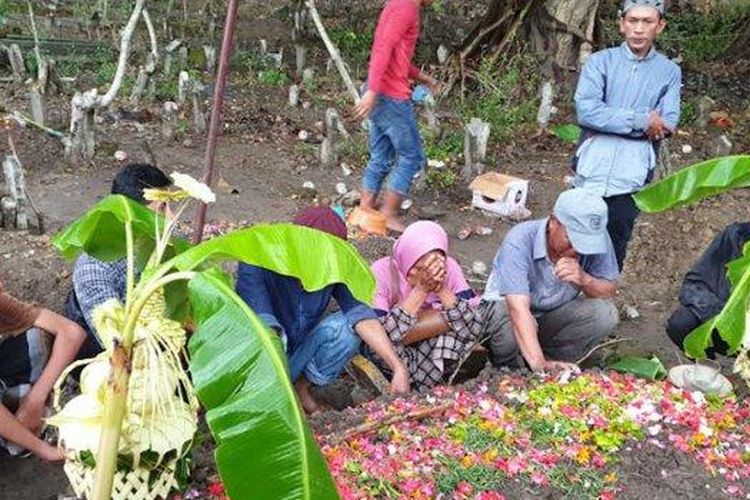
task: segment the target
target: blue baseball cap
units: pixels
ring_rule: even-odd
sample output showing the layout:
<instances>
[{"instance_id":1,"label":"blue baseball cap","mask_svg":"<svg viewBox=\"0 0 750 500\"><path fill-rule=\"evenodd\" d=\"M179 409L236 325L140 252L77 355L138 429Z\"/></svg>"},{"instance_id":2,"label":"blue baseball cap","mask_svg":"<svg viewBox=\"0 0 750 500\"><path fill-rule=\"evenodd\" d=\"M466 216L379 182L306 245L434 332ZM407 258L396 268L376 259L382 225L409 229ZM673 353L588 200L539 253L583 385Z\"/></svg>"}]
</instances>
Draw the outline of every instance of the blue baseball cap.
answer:
<instances>
[{"instance_id":1,"label":"blue baseball cap","mask_svg":"<svg viewBox=\"0 0 750 500\"><path fill-rule=\"evenodd\" d=\"M608 252L608 234L607 230L608 218L608 207L601 197L581 188L577 188L563 192L558 198L553 211L555 217L560 221L567 231L568 237L573 247L578 254L585 255L603 254Z\"/></svg>"}]
</instances>

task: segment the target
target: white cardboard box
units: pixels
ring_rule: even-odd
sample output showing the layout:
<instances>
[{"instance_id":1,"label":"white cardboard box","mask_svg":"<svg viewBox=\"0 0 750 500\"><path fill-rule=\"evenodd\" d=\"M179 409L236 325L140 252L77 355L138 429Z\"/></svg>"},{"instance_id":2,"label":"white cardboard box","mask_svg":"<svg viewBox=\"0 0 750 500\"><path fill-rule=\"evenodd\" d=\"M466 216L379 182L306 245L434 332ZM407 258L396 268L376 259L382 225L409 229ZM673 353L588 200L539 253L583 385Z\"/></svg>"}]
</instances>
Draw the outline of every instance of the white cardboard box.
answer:
<instances>
[{"instance_id":1,"label":"white cardboard box","mask_svg":"<svg viewBox=\"0 0 750 500\"><path fill-rule=\"evenodd\" d=\"M526 212L526 204L528 196L529 181L495 172L488 172L476 177L469 186L473 194L472 207L490 212L499 216L505 217L520 213Z\"/></svg>"}]
</instances>

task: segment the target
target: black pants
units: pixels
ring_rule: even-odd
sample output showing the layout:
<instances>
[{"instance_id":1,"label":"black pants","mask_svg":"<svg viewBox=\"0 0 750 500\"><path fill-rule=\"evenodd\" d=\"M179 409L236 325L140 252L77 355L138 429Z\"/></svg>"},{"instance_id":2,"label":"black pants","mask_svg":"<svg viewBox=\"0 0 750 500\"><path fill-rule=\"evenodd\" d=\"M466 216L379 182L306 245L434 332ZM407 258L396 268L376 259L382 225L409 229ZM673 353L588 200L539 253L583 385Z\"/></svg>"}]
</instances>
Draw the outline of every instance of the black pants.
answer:
<instances>
[{"instance_id":1,"label":"black pants","mask_svg":"<svg viewBox=\"0 0 750 500\"><path fill-rule=\"evenodd\" d=\"M603 198L608 207L608 224L607 228L613 244L619 270L622 271L627 252L627 247L632 236L634 226L637 218L640 213L631 194L624 194Z\"/></svg>"},{"instance_id":2,"label":"black pants","mask_svg":"<svg viewBox=\"0 0 750 500\"><path fill-rule=\"evenodd\" d=\"M700 320L688 307L680 306L669 318L666 325L666 330L669 337L681 350L684 350L684 341L688 335L702 324ZM706 353L709 358L714 359L717 352L726 355L729 347L727 343L714 331L712 335L713 346L707 349Z\"/></svg>"}]
</instances>

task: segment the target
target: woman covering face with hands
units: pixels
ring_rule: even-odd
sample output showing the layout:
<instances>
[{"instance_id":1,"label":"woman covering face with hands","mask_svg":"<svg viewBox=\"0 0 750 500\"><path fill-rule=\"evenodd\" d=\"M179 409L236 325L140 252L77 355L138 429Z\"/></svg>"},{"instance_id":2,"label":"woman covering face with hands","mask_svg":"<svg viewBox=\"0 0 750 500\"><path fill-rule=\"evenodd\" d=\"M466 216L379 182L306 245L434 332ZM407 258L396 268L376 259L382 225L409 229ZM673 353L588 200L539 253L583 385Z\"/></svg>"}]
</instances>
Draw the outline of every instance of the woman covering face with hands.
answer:
<instances>
[{"instance_id":1,"label":"woman covering face with hands","mask_svg":"<svg viewBox=\"0 0 750 500\"><path fill-rule=\"evenodd\" d=\"M377 283L374 308L399 354L406 363L415 389L425 389L445 381L451 374L457 362L475 342L482 329L481 318L475 307L478 300L466 281L458 263L448 255L448 235L438 224L428 221L419 221L409 226L395 244L392 256L377 260L372 267ZM378 358L365 352L382 370L387 371Z\"/></svg>"}]
</instances>

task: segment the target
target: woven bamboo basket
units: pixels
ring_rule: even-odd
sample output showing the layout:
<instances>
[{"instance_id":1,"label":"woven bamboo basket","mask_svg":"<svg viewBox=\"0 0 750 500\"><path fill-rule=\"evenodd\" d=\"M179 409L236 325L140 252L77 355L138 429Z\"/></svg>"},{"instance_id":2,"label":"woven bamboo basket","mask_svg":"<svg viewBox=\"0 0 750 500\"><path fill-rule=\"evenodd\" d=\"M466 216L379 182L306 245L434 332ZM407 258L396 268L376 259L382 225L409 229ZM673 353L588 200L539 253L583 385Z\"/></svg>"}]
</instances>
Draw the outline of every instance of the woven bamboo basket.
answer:
<instances>
[{"instance_id":1,"label":"woven bamboo basket","mask_svg":"<svg viewBox=\"0 0 750 500\"><path fill-rule=\"evenodd\" d=\"M171 491L178 486L175 475L177 460L171 460L161 465L158 471L154 471L139 467L134 471L123 472L118 471L114 477L111 500L150 500L160 498L166 499ZM76 495L80 498L91 498L94 480L94 469L90 468L79 462L68 460L64 466L64 470L71 484Z\"/></svg>"}]
</instances>

